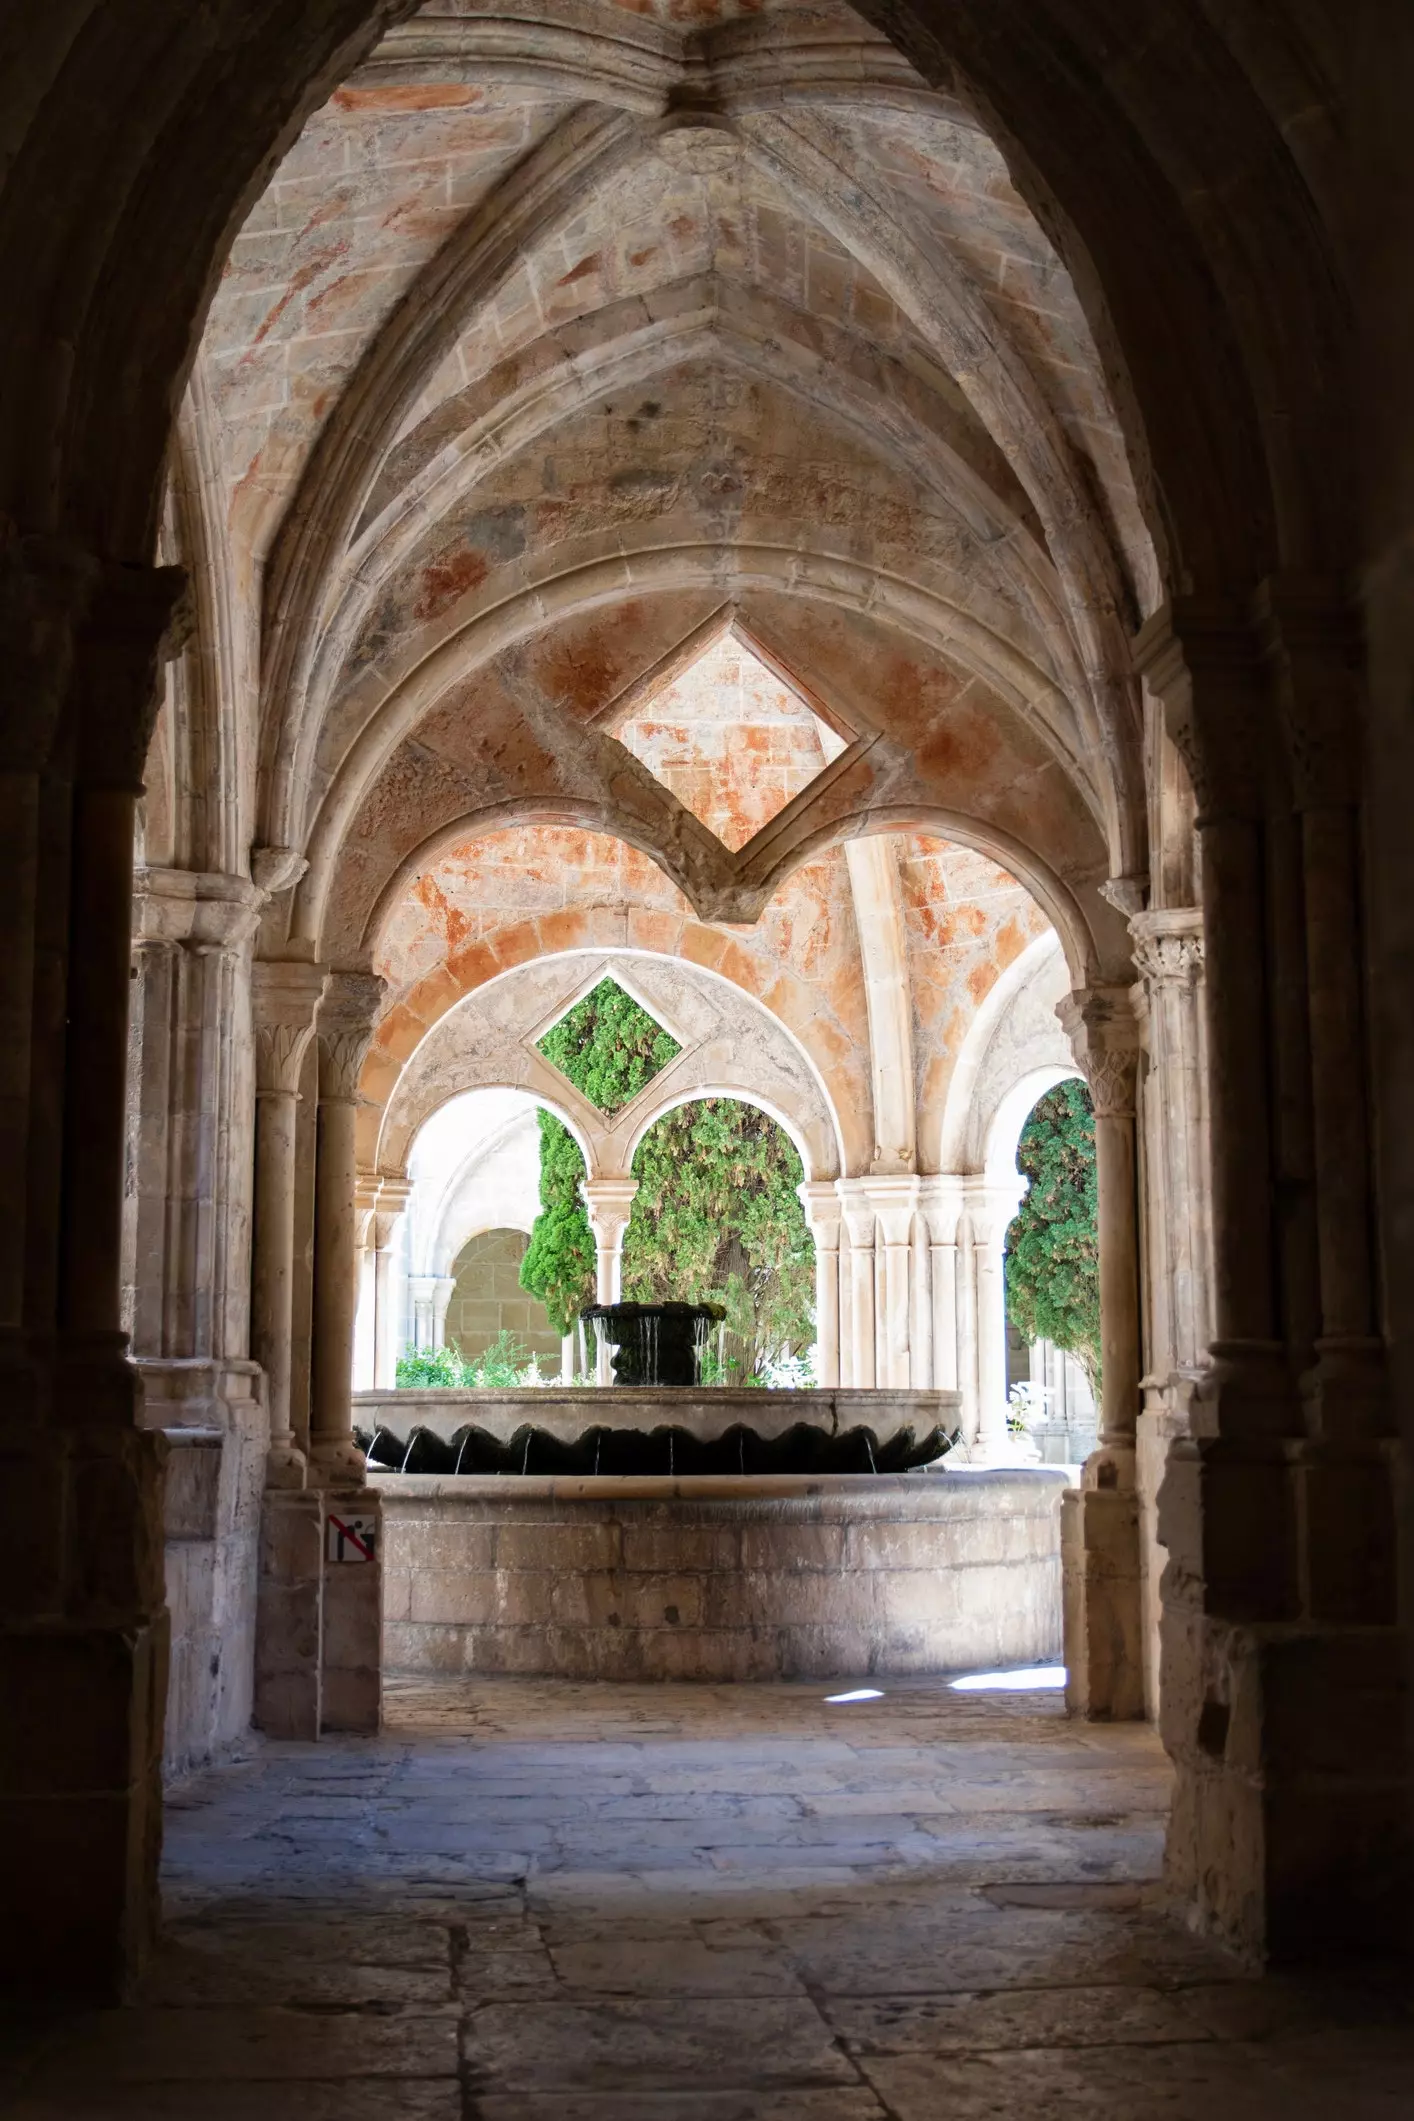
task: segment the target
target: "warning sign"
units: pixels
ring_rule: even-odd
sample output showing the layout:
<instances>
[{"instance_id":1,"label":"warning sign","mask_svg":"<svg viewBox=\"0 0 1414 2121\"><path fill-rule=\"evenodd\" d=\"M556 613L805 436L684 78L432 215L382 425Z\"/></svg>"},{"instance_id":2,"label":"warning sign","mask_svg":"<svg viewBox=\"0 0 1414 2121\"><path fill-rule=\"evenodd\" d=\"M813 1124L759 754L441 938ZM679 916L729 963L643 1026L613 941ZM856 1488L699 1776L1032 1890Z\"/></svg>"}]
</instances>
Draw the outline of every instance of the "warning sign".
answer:
<instances>
[{"instance_id":1,"label":"warning sign","mask_svg":"<svg viewBox=\"0 0 1414 2121\"><path fill-rule=\"evenodd\" d=\"M327 1558L330 1562L347 1563L365 1563L374 1560L377 1532L377 1520L373 1517L355 1516L341 1517L330 1511L327 1520Z\"/></svg>"}]
</instances>

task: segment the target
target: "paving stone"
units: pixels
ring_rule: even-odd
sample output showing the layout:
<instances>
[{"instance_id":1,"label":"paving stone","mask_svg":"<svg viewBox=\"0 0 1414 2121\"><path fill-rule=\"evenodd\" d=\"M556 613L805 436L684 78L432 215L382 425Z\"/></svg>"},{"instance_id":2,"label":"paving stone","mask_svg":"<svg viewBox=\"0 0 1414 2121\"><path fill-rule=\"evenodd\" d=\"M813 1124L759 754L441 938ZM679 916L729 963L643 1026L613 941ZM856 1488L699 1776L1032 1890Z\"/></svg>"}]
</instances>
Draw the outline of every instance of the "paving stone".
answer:
<instances>
[{"instance_id":1,"label":"paving stone","mask_svg":"<svg viewBox=\"0 0 1414 2121\"><path fill-rule=\"evenodd\" d=\"M1155 1876L1158 1824L1132 1825L1167 1776L1151 1733L1067 1726L1046 1700L1035 1713L986 1714L932 1682L896 1690L859 1744L842 1743L811 1687L620 1688L481 1681L391 1697L393 1729L329 1749L276 1747L184 1787L165 1850L168 1930L138 2009L0 2033L0 2110L8 2121L478 2121L1060 2121L1100 2114L1113 2121L1408 2121L1414 2056L1407 1973L1256 1981L1160 1914Z\"/></svg>"},{"instance_id":2,"label":"paving stone","mask_svg":"<svg viewBox=\"0 0 1414 2121\"><path fill-rule=\"evenodd\" d=\"M140 2007L91 2015L77 2025L61 2056L49 2062L44 2073L58 2087L75 2083L202 2082L213 2079L284 2080L449 2075L455 2070L457 2021L453 2012L383 2015L360 2012L308 2012L271 2008L218 2008L162 2009Z\"/></svg>"},{"instance_id":3,"label":"paving stone","mask_svg":"<svg viewBox=\"0 0 1414 2121\"><path fill-rule=\"evenodd\" d=\"M828 2021L853 2052L868 2055L888 2053L970 2054L1026 2048L1056 2048L1201 2041L1211 2037L1176 1998L1155 1990L1067 1986L1042 1990L1012 1989L992 1994L957 1993L889 1998L833 1998L827 2006Z\"/></svg>"},{"instance_id":4,"label":"paving stone","mask_svg":"<svg viewBox=\"0 0 1414 2121\"><path fill-rule=\"evenodd\" d=\"M464 2059L478 2081L495 2088L573 2089L746 2087L778 2078L822 2084L855 2081L855 2075L811 2003L784 1998L722 2000L678 1995L670 2000L597 1998L592 2006L558 2004L490 2005L471 2014L463 2034Z\"/></svg>"},{"instance_id":5,"label":"paving stone","mask_svg":"<svg viewBox=\"0 0 1414 2121\"><path fill-rule=\"evenodd\" d=\"M782 1955L759 1949L715 1949L699 1938L659 1938L644 1939L615 1938L559 1945L552 1952L555 1973L565 1988L607 1995L720 1995L750 1998L773 1994L804 1993L799 1979Z\"/></svg>"},{"instance_id":6,"label":"paving stone","mask_svg":"<svg viewBox=\"0 0 1414 2121\"><path fill-rule=\"evenodd\" d=\"M17 2104L5 2107L6 2121L464 2121L461 2085L457 2079L380 2079L287 2083L179 2082L98 2086L75 2094L23 2095Z\"/></svg>"}]
</instances>

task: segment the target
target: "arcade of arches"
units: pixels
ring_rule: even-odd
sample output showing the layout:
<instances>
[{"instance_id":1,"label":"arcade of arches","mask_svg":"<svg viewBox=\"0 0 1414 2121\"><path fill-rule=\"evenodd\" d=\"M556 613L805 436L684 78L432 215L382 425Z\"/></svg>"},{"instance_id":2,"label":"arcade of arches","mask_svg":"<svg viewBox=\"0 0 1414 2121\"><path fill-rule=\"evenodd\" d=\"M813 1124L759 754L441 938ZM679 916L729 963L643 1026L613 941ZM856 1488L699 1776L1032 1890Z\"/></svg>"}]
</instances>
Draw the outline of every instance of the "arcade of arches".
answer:
<instances>
[{"instance_id":1,"label":"arcade of arches","mask_svg":"<svg viewBox=\"0 0 1414 2121\"><path fill-rule=\"evenodd\" d=\"M377 1613L320 1559L329 1500L361 1491L350 1380L387 1382L421 1138L470 1091L555 1108L582 1140L606 1294L643 1127L686 1097L744 1095L782 1121L805 1163L823 1378L871 1387L957 1385L978 1456L1003 1439L999 1241L1017 1194L1008 1151L1037 1091L1079 1071L1096 1107L1103 1356L1099 1438L1063 1508L1068 1707L1075 1722L1155 1719L1174 1770L1164 1891L1193 1927L1257 1960L1404 1946L1414 1897L1404 1449L1414 1415L1414 1167L1409 1146L1414 515L1408 10L1252 0L802 0L434 0L57 0L5 11L0 383L0 903L3 1433L6 1967L32 1980L120 1989L142 1962L156 1922L162 1771L214 1757L255 1720L287 1738L378 1723ZM536 1051L545 1027L606 974L662 1019L682 1050L622 1116L598 1115ZM451 1175L416 1271L439 1285L478 1222Z\"/></svg>"}]
</instances>

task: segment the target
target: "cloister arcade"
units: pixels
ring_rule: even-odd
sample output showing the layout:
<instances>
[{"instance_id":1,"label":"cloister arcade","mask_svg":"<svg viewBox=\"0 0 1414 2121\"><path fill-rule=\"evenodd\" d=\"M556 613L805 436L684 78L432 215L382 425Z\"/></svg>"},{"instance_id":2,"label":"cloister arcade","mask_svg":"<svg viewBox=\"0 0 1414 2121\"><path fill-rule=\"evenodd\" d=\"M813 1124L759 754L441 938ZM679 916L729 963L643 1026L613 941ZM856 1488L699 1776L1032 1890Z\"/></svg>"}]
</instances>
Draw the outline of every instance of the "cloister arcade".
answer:
<instances>
[{"instance_id":1,"label":"cloister arcade","mask_svg":"<svg viewBox=\"0 0 1414 2121\"><path fill-rule=\"evenodd\" d=\"M9 916L0 1155L14 1198L0 1240L15 1739L3 1794L14 1859L10 1962L112 1990L141 1960L155 1920L162 1774L215 1756L251 1724L298 1739L378 1723L377 1610L322 1558L328 1510L364 1487L350 1398L437 1321L449 1238L419 1206L418 1142L468 1093L504 1094L509 1158L534 1103L556 1110L584 1149L602 1298L612 1298L638 1140L670 1104L717 1094L760 1103L797 1143L817 1261L817 1365L825 1384L957 1388L977 1458L1006 1448L1002 1242L1019 1194L1014 1145L1037 1095L1078 1072L1096 1112L1103 1361L1098 1443L1062 1508L1068 1703L1075 1718L1157 1721L1176 1772L1166 1888L1196 1928L1260 1957L1404 1937L1412 1886L1400 1417L1408 1393L1407 946L1407 386L1361 393L1352 343L1350 217L1324 82L1343 77L1325 11L1057 1L957 6L466 0L65 3L16 28L0 250L14 321L0 360L0 626L8 691L0 865ZM605 976L639 998L681 1050L638 1101L606 1120L537 1051L544 1029ZM175 1494L203 1529L163 1542L163 1466ZM1362 521L1351 475L1358 412L1375 497ZM440 1198L475 1180L471 1152L435 1175Z\"/></svg>"}]
</instances>

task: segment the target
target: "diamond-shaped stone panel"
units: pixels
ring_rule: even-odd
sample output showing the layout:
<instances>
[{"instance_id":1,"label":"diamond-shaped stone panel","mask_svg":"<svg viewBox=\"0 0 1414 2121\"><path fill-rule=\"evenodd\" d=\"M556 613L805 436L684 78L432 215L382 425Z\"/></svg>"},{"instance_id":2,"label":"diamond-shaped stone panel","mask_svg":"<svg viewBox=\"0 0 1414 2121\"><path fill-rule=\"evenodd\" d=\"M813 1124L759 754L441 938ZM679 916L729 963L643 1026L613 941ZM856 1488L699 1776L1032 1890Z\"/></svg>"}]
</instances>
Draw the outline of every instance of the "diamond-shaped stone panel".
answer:
<instances>
[{"instance_id":1,"label":"diamond-shaped stone panel","mask_svg":"<svg viewBox=\"0 0 1414 2121\"><path fill-rule=\"evenodd\" d=\"M605 978L548 1029L537 1042L535 1050L608 1118L626 1105L683 1050L669 1032L612 978Z\"/></svg>"},{"instance_id":2,"label":"diamond-shaped stone panel","mask_svg":"<svg viewBox=\"0 0 1414 2121\"><path fill-rule=\"evenodd\" d=\"M647 706L615 731L618 740L686 807L733 852L743 847L822 771L844 746L841 739L742 641L729 631L656 695Z\"/></svg>"}]
</instances>

